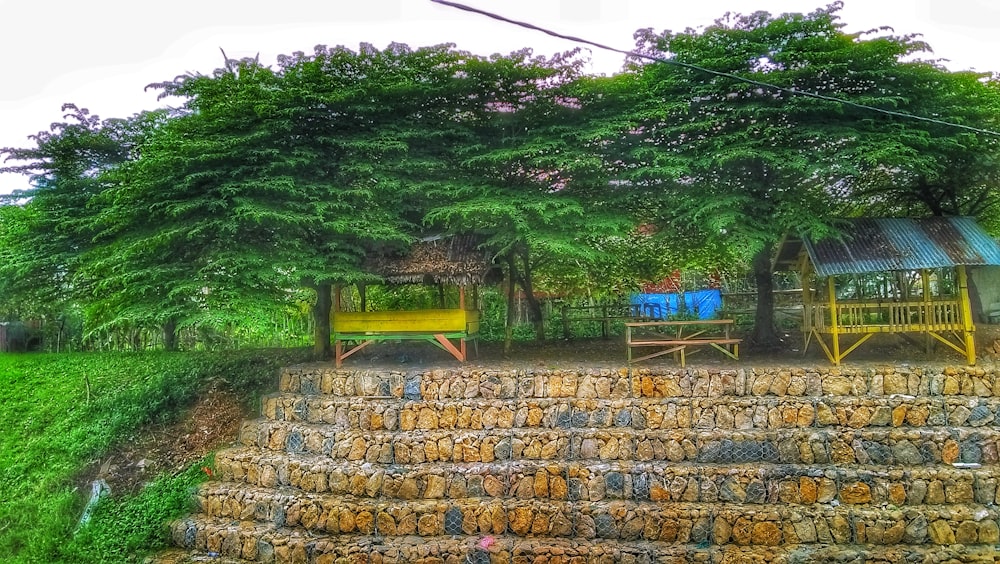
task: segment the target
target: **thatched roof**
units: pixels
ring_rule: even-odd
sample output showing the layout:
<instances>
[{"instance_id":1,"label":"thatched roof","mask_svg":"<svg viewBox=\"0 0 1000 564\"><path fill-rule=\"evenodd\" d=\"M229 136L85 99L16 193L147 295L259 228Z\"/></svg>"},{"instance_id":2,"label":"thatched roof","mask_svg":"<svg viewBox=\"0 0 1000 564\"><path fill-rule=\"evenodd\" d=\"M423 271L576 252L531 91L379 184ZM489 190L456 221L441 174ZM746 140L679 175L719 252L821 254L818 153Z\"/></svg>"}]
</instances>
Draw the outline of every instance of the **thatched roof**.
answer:
<instances>
[{"instance_id":1,"label":"thatched roof","mask_svg":"<svg viewBox=\"0 0 1000 564\"><path fill-rule=\"evenodd\" d=\"M490 283L497 279L497 271L490 253L480 248L481 238L470 235L442 236L438 235L423 238L417 241L402 253L371 256L366 260L363 267L366 271L379 276L390 284L419 283L443 283L455 285L464 285Z\"/></svg>"}]
</instances>

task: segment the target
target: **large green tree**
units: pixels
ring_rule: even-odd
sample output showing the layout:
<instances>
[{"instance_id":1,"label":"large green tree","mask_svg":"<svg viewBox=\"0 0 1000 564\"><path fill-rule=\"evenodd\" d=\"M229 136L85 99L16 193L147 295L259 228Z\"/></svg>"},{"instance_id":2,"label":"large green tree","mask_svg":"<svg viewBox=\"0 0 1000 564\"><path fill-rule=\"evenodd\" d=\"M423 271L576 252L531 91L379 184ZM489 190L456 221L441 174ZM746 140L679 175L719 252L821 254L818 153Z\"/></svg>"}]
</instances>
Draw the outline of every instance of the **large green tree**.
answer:
<instances>
[{"instance_id":1,"label":"large green tree","mask_svg":"<svg viewBox=\"0 0 1000 564\"><path fill-rule=\"evenodd\" d=\"M971 72L951 72L929 61L913 61L899 64L890 81L882 82L882 88L894 95L894 110L937 121L917 120L895 115L853 113L855 133L849 137L844 153L855 167L841 187L856 206L858 213L913 216L932 215L966 215L975 217L994 232L1000 232L1000 134L990 132L1000 131L1000 82L994 75Z\"/></svg>"},{"instance_id":2,"label":"large green tree","mask_svg":"<svg viewBox=\"0 0 1000 564\"><path fill-rule=\"evenodd\" d=\"M897 96L881 85L892 76L901 59L925 47L910 37L881 36L868 38L844 33L836 15L839 3L809 14L769 14L731 15L700 31L690 30L681 33L637 31L638 51L667 62L633 61L642 95L634 106L623 138L622 177L645 189L658 202L650 206L659 224L700 235L685 240L714 241L728 248L728 255L745 258L751 264L758 290L757 316L750 342L762 347L776 346L780 339L774 328L770 257L775 243L787 232L822 234L828 231L832 216L843 212L834 185L850 171L841 161L843 147L854 134L852 119L844 115L856 111L837 101L802 95L802 91L877 106L892 106Z\"/></svg>"},{"instance_id":3,"label":"large green tree","mask_svg":"<svg viewBox=\"0 0 1000 564\"><path fill-rule=\"evenodd\" d=\"M538 339L544 338L541 306L535 295L535 274L548 268L586 270L604 258L598 241L626 232L632 223L628 212L610 203L616 196L609 189L610 170L599 149L605 121L615 101L603 97L608 86L604 81L587 79L579 74L580 61L573 52L546 59L525 51L470 62L464 74L474 86L459 117L464 137L457 137L454 174L461 182L443 187L427 215L427 221L455 231L480 232L487 236L486 244L506 266L508 281L509 315L516 285L523 293ZM510 341L510 319L508 315L508 349Z\"/></svg>"},{"instance_id":4,"label":"large green tree","mask_svg":"<svg viewBox=\"0 0 1000 564\"><path fill-rule=\"evenodd\" d=\"M96 198L112 187L107 174L134 158L144 133L164 116L159 112L143 113L128 119L102 120L85 109L67 103L63 108L65 121L54 123L50 128L30 137L34 147L0 149L7 164L0 171L27 175L32 188L16 192L7 198L6 205L19 208L4 210L5 240L0 251L0 274L6 287L3 298L18 302L22 309L33 307L32 314L52 314L72 300L86 301L93 290L93 280L83 274L84 257L92 245L98 208L95 204Z\"/></svg>"},{"instance_id":5,"label":"large green tree","mask_svg":"<svg viewBox=\"0 0 1000 564\"><path fill-rule=\"evenodd\" d=\"M122 170L122 183L104 197L109 204L102 246L94 254L112 310L142 317L158 316L166 324L208 323L223 324L237 320L246 309L281 303L300 284L313 289L316 352L329 354L331 284L368 280L360 268L361 259L373 248L407 243L420 221L428 185L448 179L437 144L455 122L456 72L467 56L446 45L416 50L394 43L382 52L366 44L357 51L319 46L311 56L300 53L280 58L275 70L252 60L230 61L210 76L194 75L157 85L167 95L185 98L185 106L147 141L141 158Z\"/></svg>"}]
</instances>

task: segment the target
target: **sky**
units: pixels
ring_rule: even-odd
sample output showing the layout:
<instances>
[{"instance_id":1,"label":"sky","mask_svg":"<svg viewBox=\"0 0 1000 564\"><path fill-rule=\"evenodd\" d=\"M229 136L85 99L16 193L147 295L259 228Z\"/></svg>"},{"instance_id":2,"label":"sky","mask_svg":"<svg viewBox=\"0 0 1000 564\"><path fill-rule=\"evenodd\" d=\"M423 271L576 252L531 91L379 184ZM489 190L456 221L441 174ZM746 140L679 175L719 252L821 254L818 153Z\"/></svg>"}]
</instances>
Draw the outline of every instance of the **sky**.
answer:
<instances>
[{"instance_id":1,"label":"sky","mask_svg":"<svg viewBox=\"0 0 1000 564\"><path fill-rule=\"evenodd\" d=\"M415 47L453 42L460 49L486 55L529 47L544 56L574 48L576 44L422 0L172 0L168 4L127 0L91 0L73 3L56 0L0 0L0 135L0 147L32 147L29 136L62 119L61 105L71 102L104 118L124 117L171 103L144 86L190 72L209 74L224 63L220 48L230 58L259 56L264 64L274 64L277 55L312 51L315 45L342 45L356 50L361 41L380 49L395 41ZM678 31L706 26L728 12L809 13L833 0L458 0L466 4L623 49L633 48L632 32L641 28ZM950 70L1000 71L1000 3L996 0L844 0L840 16L847 32L860 32L888 25L897 34L919 33L934 51L924 58L941 58ZM620 69L623 56L591 49L590 72L611 74ZM25 176L0 173L0 194L29 187Z\"/></svg>"}]
</instances>

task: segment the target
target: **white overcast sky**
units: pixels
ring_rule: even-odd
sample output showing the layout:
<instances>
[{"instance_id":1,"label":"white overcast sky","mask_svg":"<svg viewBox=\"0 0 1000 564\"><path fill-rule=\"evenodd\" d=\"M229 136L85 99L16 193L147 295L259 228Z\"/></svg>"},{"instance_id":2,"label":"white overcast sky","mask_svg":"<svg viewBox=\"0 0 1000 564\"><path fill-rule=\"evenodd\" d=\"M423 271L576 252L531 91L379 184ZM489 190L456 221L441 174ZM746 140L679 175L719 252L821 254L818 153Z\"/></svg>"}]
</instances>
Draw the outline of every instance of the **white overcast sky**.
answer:
<instances>
[{"instance_id":1,"label":"white overcast sky","mask_svg":"<svg viewBox=\"0 0 1000 564\"><path fill-rule=\"evenodd\" d=\"M173 0L161 3L132 0L90 0L82 3L59 0L0 0L0 147L32 146L28 136L61 119L60 105L70 101L103 117L124 117L161 106L154 91L144 92L144 86L189 72L209 73L222 64L221 47L231 59L259 54L265 64L274 63L276 55L311 50L316 44L344 45L355 50L361 41L383 48L394 40L414 47L445 43L479 54L505 53L527 46L544 55L573 48L575 44L422 0ZM680 30L708 25L728 11L742 13L764 10L772 13L811 12L831 0L463 0L466 4L621 48L633 47L632 33L639 28ZM839 16L850 33L889 25L897 34L920 33L935 51L931 56L946 59L951 70L1000 71L1000 0L846 0ZM622 56L593 50L591 72L611 74L621 68ZM0 173L0 194L27 187L27 177Z\"/></svg>"}]
</instances>

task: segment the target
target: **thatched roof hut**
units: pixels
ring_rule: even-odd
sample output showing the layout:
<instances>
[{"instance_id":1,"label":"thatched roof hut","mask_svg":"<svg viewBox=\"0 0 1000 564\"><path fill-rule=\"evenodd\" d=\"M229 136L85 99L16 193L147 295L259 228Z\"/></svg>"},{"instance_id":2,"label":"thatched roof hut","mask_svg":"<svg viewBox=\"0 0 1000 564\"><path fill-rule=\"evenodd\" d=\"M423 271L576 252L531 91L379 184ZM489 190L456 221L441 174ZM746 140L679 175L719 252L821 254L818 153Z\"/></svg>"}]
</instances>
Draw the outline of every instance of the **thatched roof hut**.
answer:
<instances>
[{"instance_id":1,"label":"thatched roof hut","mask_svg":"<svg viewBox=\"0 0 1000 564\"><path fill-rule=\"evenodd\" d=\"M364 270L380 277L388 284L446 284L460 286L489 283L499 280L499 270L494 263L492 254L482 248L482 238L472 235L462 235L448 236L436 235L420 239L402 252L389 253L368 257L363 266Z\"/></svg>"}]
</instances>

